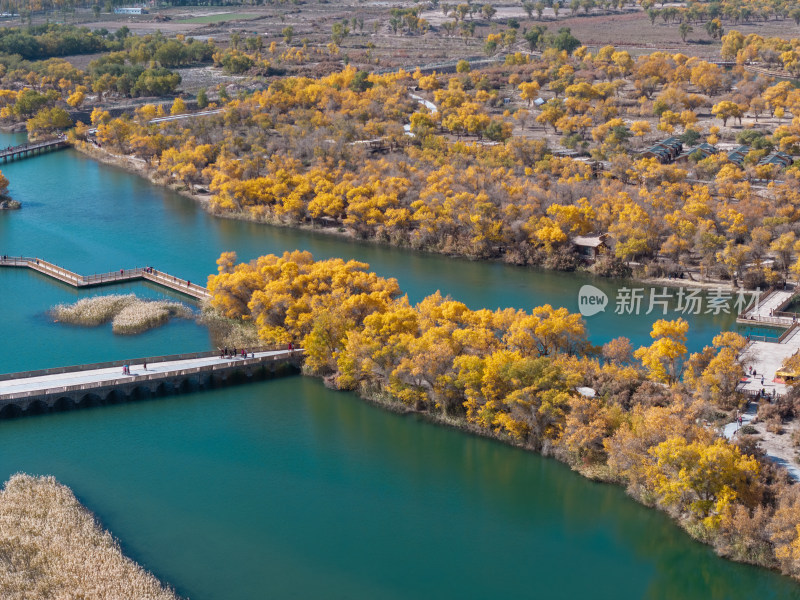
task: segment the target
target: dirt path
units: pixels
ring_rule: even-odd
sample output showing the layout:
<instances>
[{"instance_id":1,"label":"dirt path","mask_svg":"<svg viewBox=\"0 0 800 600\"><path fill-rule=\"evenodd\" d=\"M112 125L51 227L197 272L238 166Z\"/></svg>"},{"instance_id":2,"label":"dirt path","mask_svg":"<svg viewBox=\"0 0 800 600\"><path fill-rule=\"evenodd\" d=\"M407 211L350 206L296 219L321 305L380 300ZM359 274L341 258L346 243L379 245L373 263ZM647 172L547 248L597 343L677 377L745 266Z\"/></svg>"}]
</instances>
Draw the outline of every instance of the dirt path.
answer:
<instances>
[{"instance_id":1,"label":"dirt path","mask_svg":"<svg viewBox=\"0 0 800 600\"><path fill-rule=\"evenodd\" d=\"M749 425L755 428L759 437L759 447L765 451L769 459L780 466L784 467L792 478L796 481L800 481L800 466L796 461L797 451L792 442L792 433L797 427L797 423L789 423L784 428L784 433L777 434L767 431L766 423L762 422L754 423L757 414L759 403L751 400L742 416L742 426ZM735 421L724 425L723 433L727 439L732 440L739 434L739 424Z\"/></svg>"}]
</instances>

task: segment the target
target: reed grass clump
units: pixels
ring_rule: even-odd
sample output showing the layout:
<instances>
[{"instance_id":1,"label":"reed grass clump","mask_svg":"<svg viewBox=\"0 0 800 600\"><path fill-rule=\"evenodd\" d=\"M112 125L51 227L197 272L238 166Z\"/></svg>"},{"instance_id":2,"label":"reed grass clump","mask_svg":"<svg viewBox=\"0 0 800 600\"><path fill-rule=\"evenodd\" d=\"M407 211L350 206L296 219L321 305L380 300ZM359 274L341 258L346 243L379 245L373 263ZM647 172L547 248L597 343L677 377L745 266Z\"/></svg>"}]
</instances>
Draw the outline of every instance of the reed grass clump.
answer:
<instances>
[{"instance_id":1,"label":"reed grass clump","mask_svg":"<svg viewBox=\"0 0 800 600\"><path fill-rule=\"evenodd\" d=\"M80 598L84 600L116 600L120 599L177 600L178 596L159 582L154 576L123 554L117 541L97 523L92 514L79 503L70 489L60 484L52 477L34 477L24 474L16 474L11 477L0 494L0 586L3 600L25 600L37 598Z\"/></svg>"},{"instance_id":2,"label":"reed grass clump","mask_svg":"<svg viewBox=\"0 0 800 600\"><path fill-rule=\"evenodd\" d=\"M134 294L121 295L117 294L87 298L82 299L72 304L59 304L50 311L54 318L61 322L77 325L88 326L97 326L109 322L122 310L138 300Z\"/></svg>"},{"instance_id":3,"label":"reed grass clump","mask_svg":"<svg viewBox=\"0 0 800 600\"><path fill-rule=\"evenodd\" d=\"M146 300L138 298L133 294L125 295L110 295L87 298L78 301L73 304L63 304L55 306L51 311L52 316L58 321L71 324L91 327L101 325L110 321L114 333L125 335L137 334L161 325L173 317L191 318L193 314L190 308L180 303L161 300Z\"/></svg>"},{"instance_id":4,"label":"reed grass clump","mask_svg":"<svg viewBox=\"0 0 800 600\"><path fill-rule=\"evenodd\" d=\"M182 303L163 301L144 301L138 300L133 303L125 306L113 319L112 324L113 333L126 335L135 334L157 327L165 323L172 317L192 318L192 311Z\"/></svg>"},{"instance_id":5,"label":"reed grass clump","mask_svg":"<svg viewBox=\"0 0 800 600\"><path fill-rule=\"evenodd\" d=\"M224 316L216 309L205 303L198 322L208 328L212 339L212 345L219 347L227 347L248 348L260 346L265 342L259 338L256 324L250 321L243 321L239 319L231 319Z\"/></svg>"}]
</instances>

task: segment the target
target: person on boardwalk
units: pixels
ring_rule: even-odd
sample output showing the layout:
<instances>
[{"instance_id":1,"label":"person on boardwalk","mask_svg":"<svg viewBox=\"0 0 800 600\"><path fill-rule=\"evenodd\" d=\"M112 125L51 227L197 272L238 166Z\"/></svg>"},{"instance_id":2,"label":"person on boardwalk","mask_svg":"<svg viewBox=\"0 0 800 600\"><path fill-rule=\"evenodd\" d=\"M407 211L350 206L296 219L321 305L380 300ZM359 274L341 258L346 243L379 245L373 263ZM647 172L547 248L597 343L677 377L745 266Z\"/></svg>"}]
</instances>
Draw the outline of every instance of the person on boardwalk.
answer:
<instances>
[{"instance_id":1,"label":"person on boardwalk","mask_svg":"<svg viewBox=\"0 0 800 600\"><path fill-rule=\"evenodd\" d=\"M147 365L146 361L143 361L143 370L146 371L147 369Z\"/></svg>"}]
</instances>

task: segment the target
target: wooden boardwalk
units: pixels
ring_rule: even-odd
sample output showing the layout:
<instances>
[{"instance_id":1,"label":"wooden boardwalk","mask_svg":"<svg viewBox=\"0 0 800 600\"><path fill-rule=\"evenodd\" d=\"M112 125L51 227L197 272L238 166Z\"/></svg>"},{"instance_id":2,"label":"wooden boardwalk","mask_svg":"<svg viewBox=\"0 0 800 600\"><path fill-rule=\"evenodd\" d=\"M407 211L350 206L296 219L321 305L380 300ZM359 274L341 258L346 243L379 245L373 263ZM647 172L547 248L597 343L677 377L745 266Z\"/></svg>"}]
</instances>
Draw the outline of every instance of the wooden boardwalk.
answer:
<instances>
[{"instance_id":1,"label":"wooden boardwalk","mask_svg":"<svg viewBox=\"0 0 800 600\"><path fill-rule=\"evenodd\" d=\"M28 268L77 288L81 288L140 280L150 281L161 286L181 293L201 301L210 299L211 295L207 288L150 267L140 267L87 276L77 274L64 268L39 258L33 257L13 257L2 255L0 259L0 267L7 267Z\"/></svg>"},{"instance_id":2,"label":"wooden boardwalk","mask_svg":"<svg viewBox=\"0 0 800 600\"><path fill-rule=\"evenodd\" d=\"M798 314L794 312L786 312L786 308L793 304L797 293L795 289L787 290L771 288L762 294L756 303L737 316L737 323L749 325L764 325L772 327L790 328L798 321Z\"/></svg>"},{"instance_id":3,"label":"wooden boardwalk","mask_svg":"<svg viewBox=\"0 0 800 600\"><path fill-rule=\"evenodd\" d=\"M15 146L10 146L0 150L0 160L4 163L23 158L27 158L33 156L52 151L68 148L71 144L67 141L66 136L61 136L56 139L38 142L30 142Z\"/></svg>"},{"instance_id":4,"label":"wooden boardwalk","mask_svg":"<svg viewBox=\"0 0 800 600\"><path fill-rule=\"evenodd\" d=\"M224 356L218 351L114 361L103 363L63 367L0 375L0 416L14 416L102 404L208 388L277 376L284 373L297 372L304 358L302 349L273 348L248 349L247 356Z\"/></svg>"}]
</instances>

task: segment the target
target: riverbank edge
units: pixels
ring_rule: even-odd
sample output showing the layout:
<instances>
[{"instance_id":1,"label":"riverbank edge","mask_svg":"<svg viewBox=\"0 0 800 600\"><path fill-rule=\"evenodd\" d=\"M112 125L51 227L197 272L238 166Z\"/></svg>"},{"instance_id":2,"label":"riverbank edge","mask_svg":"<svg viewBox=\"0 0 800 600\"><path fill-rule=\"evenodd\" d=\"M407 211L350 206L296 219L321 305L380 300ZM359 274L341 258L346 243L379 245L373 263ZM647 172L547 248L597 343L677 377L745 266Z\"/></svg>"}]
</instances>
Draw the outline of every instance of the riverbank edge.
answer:
<instances>
[{"instance_id":1,"label":"riverbank edge","mask_svg":"<svg viewBox=\"0 0 800 600\"><path fill-rule=\"evenodd\" d=\"M372 393L361 389L349 390L341 390L335 387L331 377L312 374L303 368L302 372L303 376L321 379L326 387L335 391L354 394L363 401L371 405L397 415L418 418L429 424L454 429L463 433L491 440L562 463L575 473L595 483L623 487L627 496L642 506L663 513L693 540L705 546L709 546L717 556L732 562L752 565L778 574L791 580L796 584L800 584L800 580L781 571L777 562L773 556L770 564L742 558L721 552L715 544L713 538L702 535L702 531L690 520L640 496L626 486L624 481L613 476L606 465L589 465L571 464L566 457L550 451L546 446L540 451L517 441L507 435L477 427L463 418L416 410L384 393Z\"/></svg>"},{"instance_id":2,"label":"riverbank edge","mask_svg":"<svg viewBox=\"0 0 800 600\"><path fill-rule=\"evenodd\" d=\"M499 434L478 428L461 419L414 410L399 402L380 395L366 395L360 392L355 392L362 400L391 412L402 415L414 415L431 423L449 427L525 450L539 453L542 457L555 458L582 476L595 482L619 485L624 483L613 476L606 469L595 466L570 465L566 457L560 457L546 449L540 452ZM87 156L109 165L117 167L144 178L154 185L168 188L197 203L213 216L255 222L264 222L244 215L218 214L210 210L207 198L165 184L154 176L154 170L144 160L130 156L113 154L101 148L82 142L74 147ZM711 539L704 539L688 520L684 519L626 490L629 496L644 506L657 509L665 513L683 529L692 539L712 547L719 556L737 562L751 564L780 573L776 563L766 564L720 553ZM719 288L722 283L731 288L730 282L700 282L654 278L631 277L635 281L650 285L713 287ZM339 232L332 228L316 228L268 222L270 225L302 230L355 239L352 235ZM491 262L503 262L497 259L488 259L419 250L431 254ZM387 247L408 248L390 244L374 239L357 240Z\"/></svg>"},{"instance_id":3,"label":"riverbank edge","mask_svg":"<svg viewBox=\"0 0 800 600\"><path fill-rule=\"evenodd\" d=\"M36 476L16 472L0 488L0 542L7 556L0 566L0 589L16 597L78 597L90 600L112 597L145 597L154 600L180 600L174 590L124 553L119 540L104 527L95 514L79 501L73 490L50 476Z\"/></svg>"},{"instance_id":4,"label":"riverbank edge","mask_svg":"<svg viewBox=\"0 0 800 600\"><path fill-rule=\"evenodd\" d=\"M505 260L501 257L484 257L417 248L407 245L395 244L374 238L360 238L355 236L353 232L342 226L330 227L301 224L293 225L278 221L257 219L243 211L222 213L212 210L210 199L212 195L192 193L183 186L172 185L164 182L155 174L155 169L144 160L131 155L115 154L101 147L79 140L72 146L79 152L104 164L116 167L143 178L153 185L170 190L196 203L209 214L219 218L257 223L283 228L311 232L372 245L465 260L504 264L525 268L541 269L545 271L566 272L547 268L542 265L530 265ZM635 273L625 278L645 285L675 287L694 287L698 288L732 290L738 289L730 281L709 279L704 281L673 279L636 275ZM583 265L574 270L601 278Z\"/></svg>"}]
</instances>

